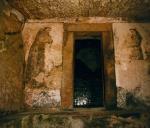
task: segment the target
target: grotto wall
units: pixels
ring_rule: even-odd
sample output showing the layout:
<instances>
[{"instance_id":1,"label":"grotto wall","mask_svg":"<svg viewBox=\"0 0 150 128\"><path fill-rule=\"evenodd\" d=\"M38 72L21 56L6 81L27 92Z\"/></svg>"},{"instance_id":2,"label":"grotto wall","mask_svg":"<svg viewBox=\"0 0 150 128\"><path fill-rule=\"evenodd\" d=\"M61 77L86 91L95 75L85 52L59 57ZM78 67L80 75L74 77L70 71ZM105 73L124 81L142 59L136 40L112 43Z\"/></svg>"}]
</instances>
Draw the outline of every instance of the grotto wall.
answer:
<instances>
[{"instance_id":1,"label":"grotto wall","mask_svg":"<svg viewBox=\"0 0 150 128\"><path fill-rule=\"evenodd\" d=\"M68 127L73 128L95 128L104 127L117 128L115 127L125 128L142 127L149 128L150 124L149 122L150 118L149 114L150 102L150 30L150 23L130 23L130 21L136 22L140 20L145 21L149 21L149 8L150 2L147 0L95 0L67 0L61 1L57 0L2 0L0 3L0 128L16 127L20 128L35 127L41 128L45 127L57 127L64 128ZM65 25L72 23L90 23L111 23L112 27L115 54L117 97L117 106L124 110L105 111L101 111L101 109L96 109L80 111L61 111L57 112L51 110L62 110L61 108L63 72L63 53L65 38ZM17 111L21 112L22 109L27 110L33 109L35 111L31 111L14 115L5 116L1 115L1 112L8 111ZM47 109L51 111L37 111L36 107L45 110ZM141 112L134 112L137 108ZM133 19L123 21L124 17L126 19ZM25 20L25 18L32 18L29 20ZM15 8L13 8L8 5L8 3ZM111 72L112 67L111 66L109 71ZM132 110L131 112L124 109ZM21 12L25 15L23 16L20 12ZM121 19L115 17L122 17ZM46 18L53 18L51 19L44 19ZM110 58L111 54L107 57ZM16 9L20 11L19 13Z\"/></svg>"},{"instance_id":2,"label":"grotto wall","mask_svg":"<svg viewBox=\"0 0 150 128\"><path fill-rule=\"evenodd\" d=\"M144 109L149 107L150 105L150 72L149 74L150 68L150 37L149 39L150 33L150 24L146 24L142 23L141 24L137 23L114 23L113 25L114 39L115 48L116 64L116 78L118 90L118 107L138 109Z\"/></svg>"},{"instance_id":3,"label":"grotto wall","mask_svg":"<svg viewBox=\"0 0 150 128\"><path fill-rule=\"evenodd\" d=\"M23 37L25 45L26 68L25 77L26 75L25 90L25 102L27 107L42 107L53 108L60 107L61 99L60 92L61 88L62 72L62 55L63 33L63 24L59 23L26 23L23 32Z\"/></svg>"},{"instance_id":4,"label":"grotto wall","mask_svg":"<svg viewBox=\"0 0 150 128\"><path fill-rule=\"evenodd\" d=\"M24 21L24 18L21 13L14 9L4 3L0 2L0 50L0 112L3 111L17 111L23 108L23 70L24 60L23 43L21 33Z\"/></svg>"},{"instance_id":5,"label":"grotto wall","mask_svg":"<svg viewBox=\"0 0 150 128\"><path fill-rule=\"evenodd\" d=\"M150 57L150 43L149 39L150 25L147 23L124 23L124 21L119 21L112 19L102 18L91 18L89 19L79 18L79 21L72 20L72 22L68 19L63 21L64 20L58 22L53 20L30 20L26 23L22 34L24 39L25 47L25 52L27 68L26 69L26 75L31 78L27 78L25 90L25 101L27 106L32 108L36 107L40 107L59 108L61 104L61 99L62 73L63 69L62 68L62 56L64 32L65 31L63 27L65 23L76 23L80 22L85 23L97 23L112 22L114 43L115 47L115 53L116 75L116 84L118 89L117 94L117 101L118 107L128 109L148 109L150 105L149 99L150 83L149 71Z\"/></svg>"},{"instance_id":6,"label":"grotto wall","mask_svg":"<svg viewBox=\"0 0 150 128\"><path fill-rule=\"evenodd\" d=\"M11 0L13 1L3 0L0 4L0 56L1 60L0 67L0 85L1 89L0 98L0 110L18 110L24 106L22 102L25 102L25 108L38 108L36 107L45 108L60 108L61 104L61 92L63 71L62 66L62 54L65 34L64 25L67 23L111 23L113 28L113 36L115 48L116 68L116 76L118 92L117 93L118 107L131 109L133 108L144 109L150 106L149 94L150 86L150 43L149 39L150 27L149 23L128 23L131 21L137 22L141 20L144 22L149 20L149 1L146 0L142 1L129 0L121 1L104 1L96 0L86 1L82 0L70 1L65 0L65 2L57 1L24 0ZM25 18L32 18L29 20L25 20ZM23 16L20 12L21 12L25 15ZM44 19L46 18L52 18L50 19ZM8 3L12 6L11 8ZM20 11L19 13L16 9ZM117 17L122 17L121 19Z\"/></svg>"}]
</instances>

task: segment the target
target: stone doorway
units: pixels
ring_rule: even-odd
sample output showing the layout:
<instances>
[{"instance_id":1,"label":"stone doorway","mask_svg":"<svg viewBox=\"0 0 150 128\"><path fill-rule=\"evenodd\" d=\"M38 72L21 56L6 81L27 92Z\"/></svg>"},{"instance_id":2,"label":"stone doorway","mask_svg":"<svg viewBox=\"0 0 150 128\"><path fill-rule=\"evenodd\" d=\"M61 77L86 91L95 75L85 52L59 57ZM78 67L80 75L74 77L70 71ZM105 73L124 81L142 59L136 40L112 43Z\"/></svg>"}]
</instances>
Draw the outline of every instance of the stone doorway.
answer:
<instances>
[{"instance_id":1,"label":"stone doorway","mask_svg":"<svg viewBox=\"0 0 150 128\"><path fill-rule=\"evenodd\" d=\"M76 88L74 82L77 79L74 79L75 72L74 68L75 68L75 61L74 57L75 49L76 51L75 45L78 41L82 43L89 41L94 40L94 42L101 42L102 46L99 50L103 48L103 60L100 59L101 57L99 56L99 66L101 66L101 62L104 62L103 70L99 71L105 75L100 76L102 77L103 82L101 82L100 83L101 79L99 79L99 83L104 84L98 90L100 91L99 92L96 97L98 97L96 101L100 101L95 103L97 104L91 104L88 106L85 105L86 108L89 107L95 108L96 107L103 107L108 109L112 109L116 107L116 100L117 95L116 88L115 66L114 55L114 48L112 34L112 24L107 24L103 23L99 24L93 23L87 24L89 23L80 23L78 24L65 24L64 27L64 34L63 55L63 76L61 92L61 105L63 109L73 109L77 107L75 103L75 97L76 93L73 91L77 89ZM83 107L84 105L82 106L79 105L79 107ZM97 47L101 47L99 46L94 46Z\"/></svg>"},{"instance_id":2,"label":"stone doorway","mask_svg":"<svg viewBox=\"0 0 150 128\"><path fill-rule=\"evenodd\" d=\"M74 45L74 88L73 86L74 93L73 91L74 95L73 96L74 102L73 104L75 108L81 107L88 108L102 107L103 105L104 96L103 95L104 91L103 68L103 58L102 51L101 34L99 33L79 33L75 36Z\"/></svg>"}]
</instances>

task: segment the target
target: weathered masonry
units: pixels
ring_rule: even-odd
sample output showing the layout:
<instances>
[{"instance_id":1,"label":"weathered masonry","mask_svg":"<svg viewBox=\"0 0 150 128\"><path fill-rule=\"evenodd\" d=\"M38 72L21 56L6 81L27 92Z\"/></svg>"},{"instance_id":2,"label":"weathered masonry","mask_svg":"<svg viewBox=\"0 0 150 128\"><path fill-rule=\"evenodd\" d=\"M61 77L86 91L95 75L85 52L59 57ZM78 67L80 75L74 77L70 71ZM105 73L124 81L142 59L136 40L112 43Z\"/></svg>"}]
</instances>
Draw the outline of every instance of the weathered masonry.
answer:
<instances>
[{"instance_id":1,"label":"weathered masonry","mask_svg":"<svg viewBox=\"0 0 150 128\"><path fill-rule=\"evenodd\" d=\"M1 0L0 3L0 128L91 128L150 128L150 48L150 0L57 0Z\"/></svg>"},{"instance_id":2,"label":"weathered masonry","mask_svg":"<svg viewBox=\"0 0 150 128\"><path fill-rule=\"evenodd\" d=\"M149 39L150 24L145 22L148 13L144 13L145 15L141 16L139 11L134 10L132 15L129 14L121 9L119 14L117 10L111 10L115 6L128 4L128 9L132 8L129 4L133 2L112 2L111 6L108 2L91 1L93 2L86 2L87 9L84 7L85 3L84 1L71 3L70 4L66 1L58 6L58 10L63 13L56 13L55 9L49 12L47 8L55 6L55 2L42 1L28 0L27 4L24 0L22 0L22 4L16 0L12 2L7 1L0 2L2 6L0 36L1 74L0 84L1 90L1 97L6 96L1 99L0 106L1 110L8 110L13 111L22 109L43 108L54 109L58 110L65 109L73 109L77 107L98 107L108 108L108 109L117 107L126 108L133 108L137 107L142 109L149 106L149 84L150 79L149 74L149 46L150 48ZM96 5L98 11L96 14L95 7L96 4L103 7L101 11ZM144 1L143 6L133 8L143 8L145 4L149 4L149 2ZM70 11L69 4L75 12ZM40 7L40 9L35 12L36 7ZM103 13L105 17L101 17L103 11L108 13ZM88 106L82 106L83 102ZM106 11L107 5L110 10ZM93 4L93 9L89 6ZM67 5L63 8L60 8L64 5ZM140 5L139 1L136 5ZM113 18L111 18L111 12Z\"/></svg>"},{"instance_id":3,"label":"weathered masonry","mask_svg":"<svg viewBox=\"0 0 150 128\"><path fill-rule=\"evenodd\" d=\"M100 75L97 79L101 79L101 83L94 83L99 87L99 92L97 92L98 97L97 99L98 104L102 103L102 105L97 107L115 108L117 104L117 99L115 71L114 53L114 49L112 31L112 23L81 23L76 24L74 23L43 23L39 26L43 25L42 28L38 28L37 27L39 23L26 23L25 27L23 31L24 40L28 46L31 45L28 38L35 37L35 39L31 39L30 41L35 40L30 48L28 52L29 47L25 47L26 49L26 61L27 65L26 70L26 78L25 99L25 103L30 107L40 107L55 108L59 107L63 109L73 109L73 104L75 100L73 95L78 92L75 92L75 73L75 58L74 56L75 52L75 45L76 39L89 39L92 43L92 38L95 39L100 38L98 45L101 52L98 59L96 58L95 64L97 60L102 60L96 66L101 68ZM89 61L94 61L94 57L88 58L87 63L93 63ZM39 32L33 32L29 29L40 29ZM83 88L88 85L87 83L83 83ZM87 91L78 93L83 93L83 95L86 95ZM95 84L93 83L89 83L91 87ZM54 35L49 36L49 33L54 33ZM88 73L84 73L87 74L87 79L93 79L88 77ZM82 55L84 59L88 55ZM83 96L79 96L78 98L84 98ZM93 54L88 51L84 51L88 53ZM95 67L91 65L91 68L95 68ZM109 67L111 67L111 71L109 71ZM82 80L86 82L86 78ZM88 90L88 87L84 88ZM28 36L29 31L31 32ZM87 44L85 41L85 45ZM94 56L96 56L94 52ZM78 84L82 84L82 82ZM88 101L88 97L86 97ZM37 35L34 34L37 33Z\"/></svg>"},{"instance_id":4,"label":"weathered masonry","mask_svg":"<svg viewBox=\"0 0 150 128\"><path fill-rule=\"evenodd\" d=\"M29 108L36 107L71 109L76 108L74 105L75 99L83 99L85 98L74 90L85 90L92 89L84 87L89 84L85 79L92 79L92 76L96 77L95 67L102 67L98 69L101 75L99 77L99 86L102 86L97 96L100 98L96 101L101 104L96 107L113 108L117 107L130 108L135 107L133 102L145 102L144 107L148 106L149 84L149 78L146 74L148 70L149 60L149 54L148 49L149 45L148 40L149 40L144 31L149 31L149 24L139 23L113 23L108 20L106 24L99 19L91 18L92 22L88 21L76 22L66 22L62 23L47 21L38 21L30 20L26 23L22 34L25 45L26 70L25 97L25 103ZM76 64L79 64L80 71L84 72L84 63L91 72L87 70L84 74L88 76L82 76L77 72ZM100 53L92 52L90 47L96 51L96 48L99 47ZM98 53L99 57L98 61L94 61L94 58L90 57L95 55L95 59ZM94 39L99 42L97 46L94 46ZM90 84L94 89L94 82ZM137 106L137 108L143 108L143 106ZM86 95L85 91L80 93ZM89 42L93 42L92 47ZM137 72L132 75L132 71ZM76 93L80 97L76 98ZM92 74L93 69L93 75L88 75L88 73ZM80 75L76 77L76 73ZM76 53L77 50L80 54ZM86 45L83 45L84 41ZM76 48L80 46L80 49ZM100 82L101 78L103 82ZM79 85L78 87L74 85ZM82 51L81 47L83 47Z\"/></svg>"}]
</instances>

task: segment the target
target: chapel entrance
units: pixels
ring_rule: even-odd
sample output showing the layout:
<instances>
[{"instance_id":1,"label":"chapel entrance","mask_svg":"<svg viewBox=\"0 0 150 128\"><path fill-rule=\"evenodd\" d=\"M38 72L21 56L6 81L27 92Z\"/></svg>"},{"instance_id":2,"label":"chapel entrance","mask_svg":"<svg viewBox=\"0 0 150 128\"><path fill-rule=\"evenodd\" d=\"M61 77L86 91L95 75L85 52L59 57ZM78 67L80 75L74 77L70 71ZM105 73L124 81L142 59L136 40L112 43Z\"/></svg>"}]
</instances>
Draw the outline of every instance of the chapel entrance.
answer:
<instances>
[{"instance_id":1,"label":"chapel entrance","mask_svg":"<svg viewBox=\"0 0 150 128\"><path fill-rule=\"evenodd\" d=\"M64 26L64 32L63 55L63 75L61 91L61 103L62 109L66 110L70 110L78 108L97 108L97 107L101 108L112 109L116 108L117 102L117 90L116 86L115 67L115 63L114 48L112 32L112 23L66 23Z\"/></svg>"},{"instance_id":2,"label":"chapel entrance","mask_svg":"<svg viewBox=\"0 0 150 128\"><path fill-rule=\"evenodd\" d=\"M104 102L104 89L103 70L103 59L101 37L100 33L92 33L88 34L80 33L75 37L74 48L74 85L73 90L74 88L74 92L73 99L74 97L74 102L73 104L75 108L81 107L82 108L89 108L102 107Z\"/></svg>"}]
</instances>

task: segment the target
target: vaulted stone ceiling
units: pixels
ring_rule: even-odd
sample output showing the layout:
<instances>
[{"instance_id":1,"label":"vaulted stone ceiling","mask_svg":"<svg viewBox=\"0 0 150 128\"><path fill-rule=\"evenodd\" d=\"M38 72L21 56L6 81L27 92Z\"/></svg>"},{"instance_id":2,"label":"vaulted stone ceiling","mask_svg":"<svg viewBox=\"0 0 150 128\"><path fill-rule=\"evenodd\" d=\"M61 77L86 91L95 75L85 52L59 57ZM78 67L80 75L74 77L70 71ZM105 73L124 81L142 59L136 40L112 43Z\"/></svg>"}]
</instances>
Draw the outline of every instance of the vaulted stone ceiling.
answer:
<instances>
[{"instance_id":1,"label":"vaulted stone ceiling","mask_svg":"<svg viewBox=\"0 0 150 128\"><path fill-rule=\"evenodd\" d=\"M40 19L58 17L75 17L82 16L86 17L91 16L101 16L118 17L122 17L136 20L140 20L144 21L150 19L150 0L7 0L10 5L17 9L21 12L28 18L36 19Z\"/></svg>"}]
</instances>

